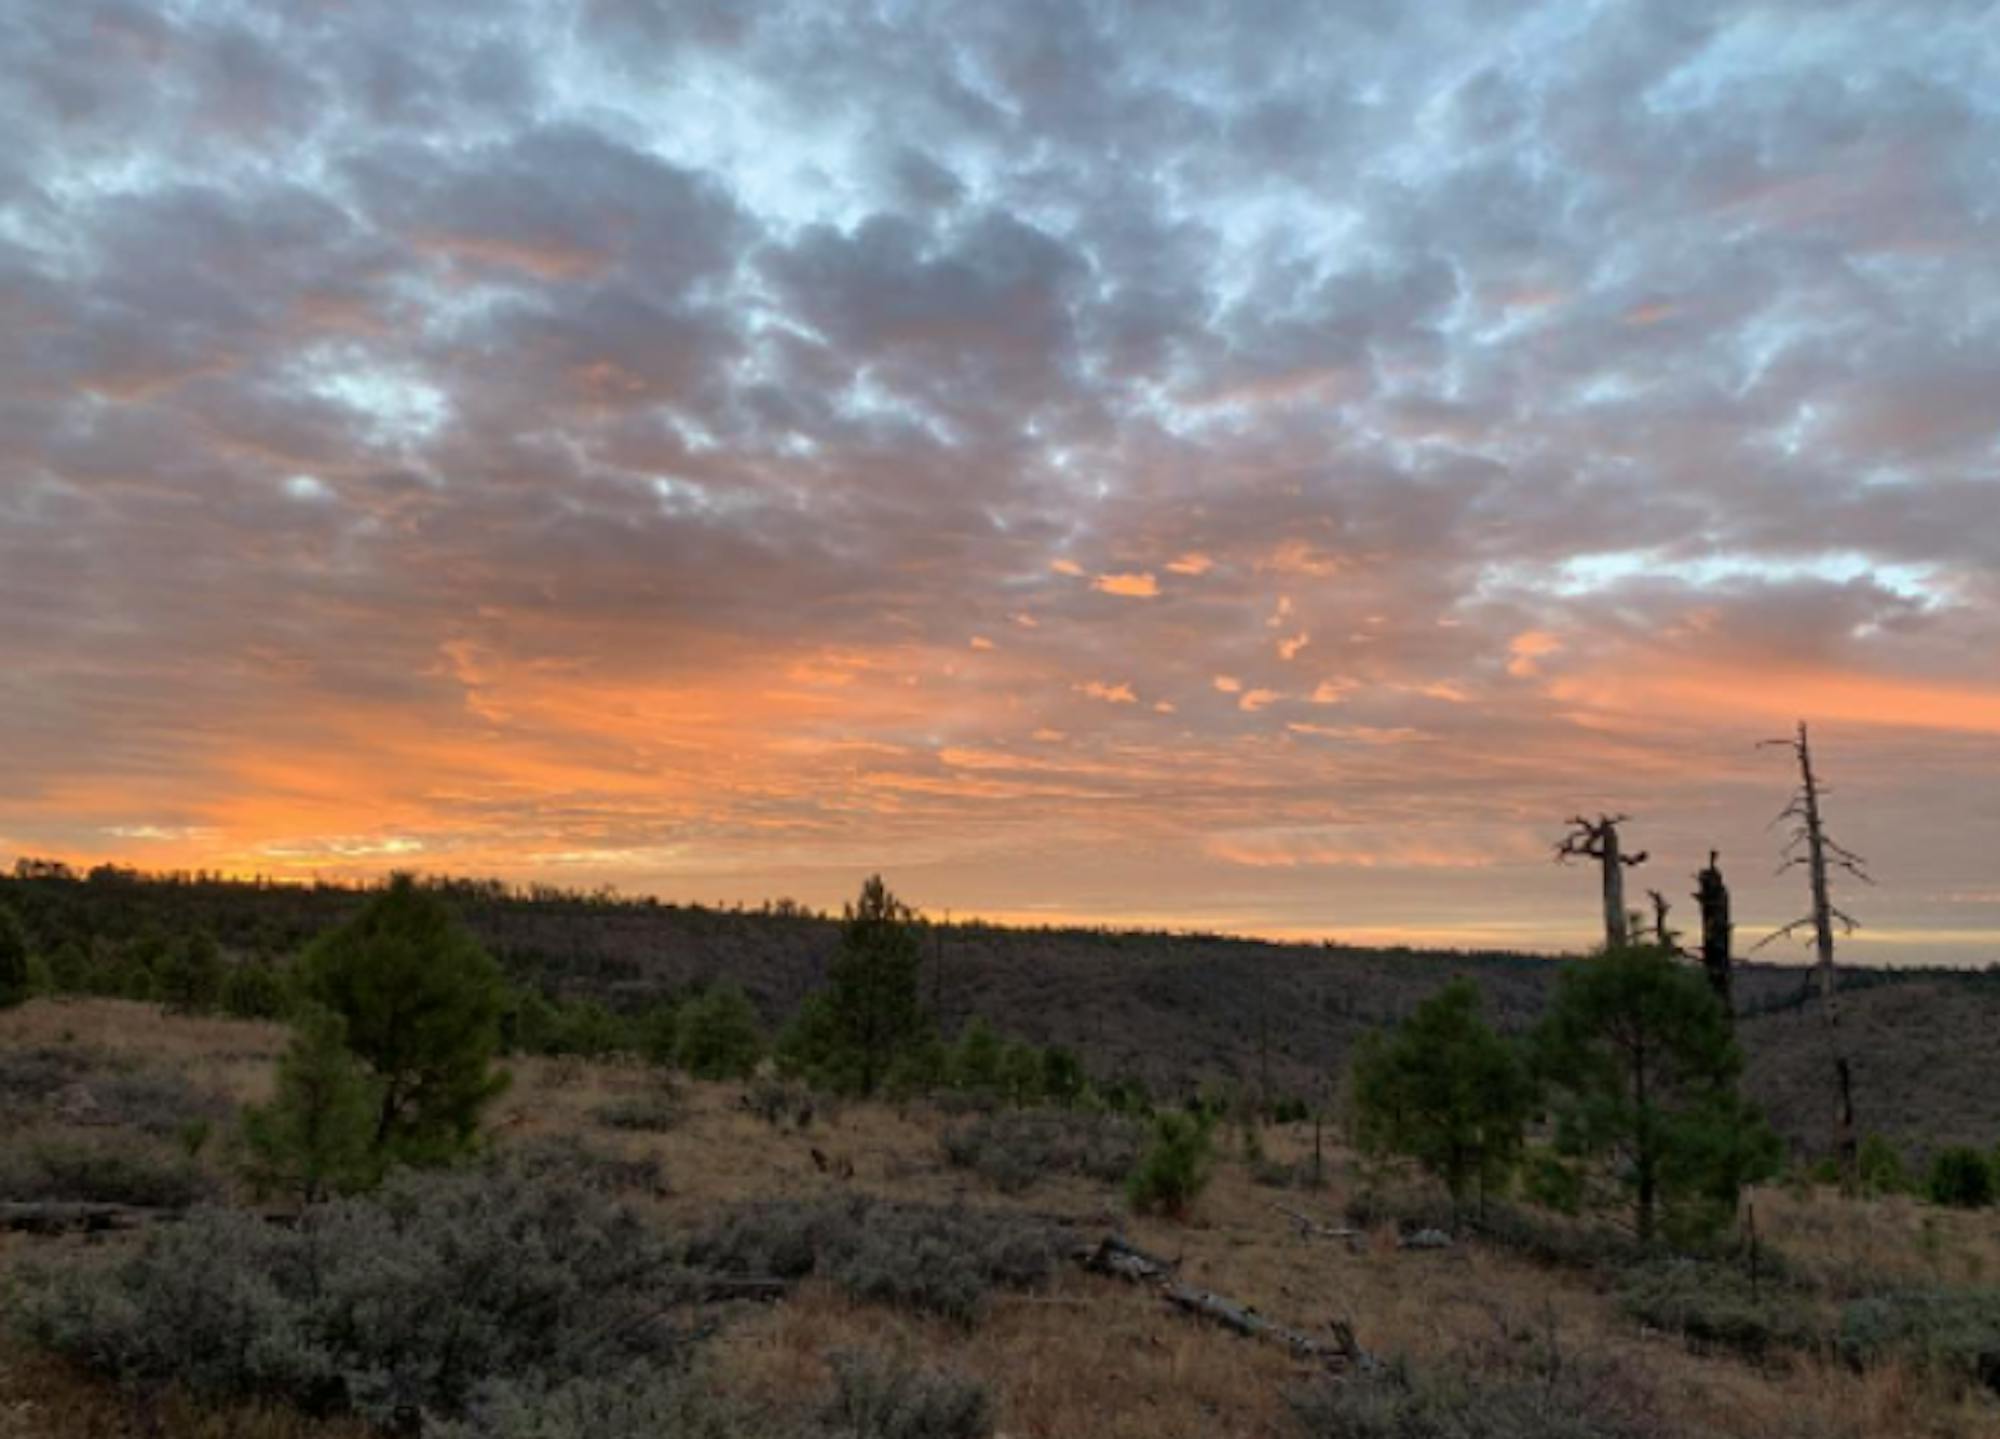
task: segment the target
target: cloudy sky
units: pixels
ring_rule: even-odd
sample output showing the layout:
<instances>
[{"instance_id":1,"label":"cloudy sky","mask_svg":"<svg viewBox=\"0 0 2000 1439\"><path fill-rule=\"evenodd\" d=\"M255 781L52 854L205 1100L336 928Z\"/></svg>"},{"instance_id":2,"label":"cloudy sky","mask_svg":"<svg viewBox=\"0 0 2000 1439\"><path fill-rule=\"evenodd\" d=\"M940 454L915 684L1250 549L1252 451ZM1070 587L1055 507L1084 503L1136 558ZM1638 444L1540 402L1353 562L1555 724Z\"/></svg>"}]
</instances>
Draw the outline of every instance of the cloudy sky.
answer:
<instances>
[{"instance_id":1,"label":"cloudy sky","mask_svg":"<svg viewBox=\"0 0 2000 1439\"><path fill-rule=\"evenodd\" d=\"M1593 877L1549 863L1566 814L1625 809L1654 860L1634 878L1683 898L1705 849L1719 845L1750 931L1794 917L1804 896L1773 876L1787 768L1755 742L1812 719L1842 839L1873 857L1881 887L1852 897L1875 959L2000 960L2000 7L1982 3L1402 3L1398 0L737 4L714 0L0 2L0 851L306 876L410 866L717 898L840 900L874 867L925 909L1370 939L1582 945L1595 919Z\"/></svg>"}]
</instances>

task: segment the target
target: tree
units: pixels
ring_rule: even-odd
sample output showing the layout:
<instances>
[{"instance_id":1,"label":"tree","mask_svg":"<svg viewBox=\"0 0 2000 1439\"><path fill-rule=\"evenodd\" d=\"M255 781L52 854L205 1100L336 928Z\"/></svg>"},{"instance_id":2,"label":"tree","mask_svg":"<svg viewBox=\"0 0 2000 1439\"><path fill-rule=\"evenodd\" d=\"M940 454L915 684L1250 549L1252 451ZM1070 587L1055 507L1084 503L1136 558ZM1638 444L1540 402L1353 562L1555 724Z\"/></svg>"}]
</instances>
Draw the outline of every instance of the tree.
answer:
<instances>
[{"instance_id":1,"label":"tree","mask_svg":"<svg viewBox=\"0 0 2000 1439\"><path fill-rule=\"evenodd\" d=\"M1392 1034L1372 1033L1363 1040L1354 1064L1352 1089L1358 1139L1366 1151L1407 1155L1444 1183L1457 1210L1475 1184L1480 1198L1504 1184L1518 1159L1535 1095L1528 1069L1516 1049L1483 1021L1479 991L1471 981L1460 977L1421 1004Z\"/></svg>"},{"instance_id":2,"label":"tree","mask_svg":"<svg viewBox=\"0 0 2000 1439\"><path fill-rule=\"evenodd\" d=\"M1873 883L1863 859L1827 835L1821 809L1822 787L1813 765L1806 723L1799 721L1796 736L1766 741L1762 745L1790 749L1800 769L1800 785L1778 819L1795 821L1778 872L1802 866L1808 873L1811 912L1766 936L1755 949L1811 926L1816 952L1823 1026L1834 1079L1834 1141L1843 1184L1851 1193L1858 1183L1858 1155L1852 1087L1852 1068L1839 1028L1838 983L1834 954L1834 924L1851 934L1859 924L1832 902L1829 868L1838 866L1865 883Z\"/></svg>"},{"instance_id":3,"label":"tree","mask_svg":"<svg viewBox=\"0 0 2000 1439\"><path fill-rule=\"evenodd\" d=\"M681 1068L700 1079L731 1079L749 1076L763 1053L763 1040L755 1009L740 987L729 983L716 985L681 1007L676 1057Z\"/></svg>"},{"instance_id":4,"label":"tree","mask_svg":"<svg viewBox=\"0 0 2000 1439\"><path fill-rule=\"evenodd\" d=\"M244 1172L258 1192L284 1191L298 1194L307 1203L370 1186L381 1174L373 1142L379 1098L376 1085L347 1046L345 1027L338 1015L314 1005L299 1015L291 1044L279 1063L275 1098L268 1104L246 1107L243 1118Z\"/></svg>"},{"instance_id":5,"label":"tree","mask_svg":"<svg viewBox=\"0 0 2000 1439\"><path fill-rule=\"evenodd\" d=\"M1727 1015L1733 1019L1733 929L1730 893L1719 866L1719 853L1711 849L1707 866L1698 872L1696 897L1702 918L1701 961L1710 983Z\"/></svg>"},{"instance_id":6,"label":"tree","mask_svg":"<svg viewBox=\"0 0 2000 1439\"><path fill-rule=\"evenodd\" d=\"M1558 864L1579 858L1595 859L1600 866L1606 945L1608 949L1622 948L1630 941L1629 916L1625 906L1623 870L1643 863L1649 855L1643 851L1628 856L1622 852L1618 826L1628 821L1628 815L1600 815L1596 822L1580 816L1570 819L1570 831L1556 847L1555 853Z\"/></svg>"},{"instance_id":7,"label":"tree","mask_svg":"<svg viewBox=\"0 0 2000 1439\"><path fill-rule=\"evenodd\" d=\"M239 1019L274 1019L282 1017L289 1007L290 999L283 976L271 964L261 961L242 961L231 967L223 982L220 997L220 1007L225 1014Z\"/></svg>"},{"instance_id":8,"label":"tree","mask_svg":"<svg viewBox=\"0 0 2000 1439\"><path fill-rule=\"evenodd\" d=\"M27 937L21 923L10 907L0 906L0 1010L23 1004L33 992Z\"/></svg>"},{"instance_id":9,"label":"tree","mask_svg":"<svg viewBox=\"0 0 2000 1439\"><path fill-rule=\"evenodd\" d=\"M227 971L217 941L207 931L196 931L167 950L159 965L156 981L156 994L168 1012L184 1014L206 1013L215 1009L220 1001Z\"/></svg>"},{"instance_id":10,"label":"tree","mask_svg":"<svg viewBox=\"0 0 2000 1439\"><path fill-rule=\"evenodd\" d=\"M398 875L351 920L317 938L299 961L299 987L302 997L325 1006L343 1019L347 1046L366 1064L379 1086L372 1142L377 1150L408 1162L436 1162L460 1152L472 1143L483 1106L506 1088L507 1074L492 1069L507 992L500 970L436 895L418 887L409 875Z\"/></svg>"},{"instance_id":11,"label":"tree","mask_svg":"<svg viewBox=\"0 0 2000 1439\"><path fill-rule=\"evenodd\" d=\"M1001 1054L1000 1069L1001 1088L1008 1102L1019 1107L1030 1107L1041 1098L1042 1058L1040 1051L1024 1041L1006 1044Z\"/></svg>"},{"instance_id":12,"label":"tree","mask_svg":"<svg viewBox=\"0 0 2000 1439\"><path fill-rule=\"evenodd\" d=\"M956 1089L995 1096L1001 1087L1003 1046L998 1034L984 1016L975 1016L966 1023L952 1051L950 1061L950 1082Z\"/></svg>"},{"instance_id":13,"label":"tree","mask_svg":"<svg viewBox=\"0 0 2000 1439\"><path fill-rule=\"evenodd\" d=\"M1733 1215L1741 1186L1776 1171L1779 1145L1763 1117L1735 1091L1743 1061L1729 1022L1703 976L1654 947L1632 947L1608 952L1568 966L1558 978L1550 1009L1535 1035L1537 1070L1550 1087L1558 1152L1573 1159L1604 1161L1631 1207L1641 1241L1652 1241L1663 1213L1685 1232L1711 1228Z\"/></svg>"},{"instance_id":14,"label":"tree","mask_svg":"<svg viewBox=\"0 0 2000 1439\"><path fill-rule=\"evenodd\" d=\"M1072 1107L1082 1096L1086 1087L1086 1076L1081 1062L1074 1051L1052 1044L1042 1051L1041 1090L1048 1100L1064 1108Z\"/></svg>"},{"instance_id":15,"label":"tree","mask_svg":"<svg viewBox=\"0 0 2000 1439\"><path fill-rule=\"evenodd\" d=\"M846 909L838 950L830 966L827 1000L837 1046L851 1054L853 1086L863 1095L873 1094L901 1050L920 1041L929 1027L920 1003L919 981L922 958L912 911L890 892L878 874L865 881L859 900Z\"/></svg>"},{"instance_id":16,"label":"tree","mask_svg":"<svg viewBox=\"0 0 2000 1439\"><path fill-rule=\"evenodd\" d=\"M1149 1143L1127 1180L1127 1198L1138 1212L1158 1212L1174 1218L1183 1218L1212 1176L1214 1161L1212 1133L1214 1121L1209 1112L1181 1113L1166 1111L1154 1116Z\"/></svg>"}]
</instances>

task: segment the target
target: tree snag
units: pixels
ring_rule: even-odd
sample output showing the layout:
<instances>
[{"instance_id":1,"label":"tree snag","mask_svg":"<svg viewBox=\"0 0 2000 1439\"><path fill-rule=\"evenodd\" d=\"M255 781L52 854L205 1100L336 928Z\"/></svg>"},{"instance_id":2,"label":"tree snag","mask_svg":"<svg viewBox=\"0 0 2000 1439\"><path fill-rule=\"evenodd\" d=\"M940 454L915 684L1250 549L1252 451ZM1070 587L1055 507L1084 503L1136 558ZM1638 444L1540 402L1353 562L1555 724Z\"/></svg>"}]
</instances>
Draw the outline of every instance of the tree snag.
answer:
<instances>
[{"instance_id":1,"label":"tree snag","mask_svg":"<svg viewBox=\"0 0 2000 1439\"><path fill-rule=\"evenodd\" d=\"M1696 897L1701 913L1701 962L1712 986L1726 1013L1733 1018L1733 976L1731 951L1733 943L1730 894L1719 867L1719 853L1711 849L1707 866L1698 872Z\"/></svg>"},{"instance_id":2,"label":"tree snag","mask_svg":"<svg viewBox=\"0 0 2000 1439\"><path fill-rule=\"evenodd\" d=\"M1582 817L1570 818L1570 831L1556 847L1555 856L1558 864L1579 858L1591 858L1599 862L1601 872L1606 948L1611 949L1623 948L1630 942L1629 917L1625 907L1623 869L1644 863L1648 855L1644 850L1629 856L1621 852L1618 826L1628 820L1628 815L1602 815L1594 822Z\"/></svg>"},{"instance_id":3,"label":"tree snag","mask_svg":"<svg viewBox=\"0 0 2000 1439\"><path fill-rule=\"evenodd\" d=\"M1823 792L1812 763L1806 722L1800 721L1796 736L1761 742L1763 746L1790 748L1797 760L1801 778L1798 790L1773 824L1789 819L1795 823L1783 849L1779 875L1796 866L1807 869L1812 908L1809 914L1778 929L1757 944L1757 948L1810 926L1815 946L1824 1030L1835 1079L1834 1138L1844 1188L1853 1190L1858 1182L1858 1151L1852 1095L1851 1066L1840 1033L1833 928L1837 921L1847 934L1859 928L1857 921L1833 904L1830 894L1829 865L1839 866L1863 882L1873 884L1862 858L1826 835L1820 805Z\"/></svg>"}]
</instances>

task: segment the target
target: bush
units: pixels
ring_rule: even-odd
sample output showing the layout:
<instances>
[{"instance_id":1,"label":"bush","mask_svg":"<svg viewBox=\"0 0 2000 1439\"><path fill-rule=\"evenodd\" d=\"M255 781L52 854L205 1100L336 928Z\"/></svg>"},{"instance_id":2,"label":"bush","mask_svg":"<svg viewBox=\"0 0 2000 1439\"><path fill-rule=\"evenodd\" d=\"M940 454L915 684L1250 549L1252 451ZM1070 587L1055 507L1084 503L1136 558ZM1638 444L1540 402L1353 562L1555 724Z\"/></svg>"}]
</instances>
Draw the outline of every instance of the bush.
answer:
<instances>
[{"instance_id":1,"label":"bush","mask_svg":"<svg viewBox=\"0 0 2000 1439\"><path fill-rule=\"evenodd\" d=\"M1135 1210L1182 1217L1207 1184L1213 1169L1212 1121L1205 1115L1164 1112L1155 1117L1149 1144L1127 1180L1127 1197Z\"/></svg>"},{"instance_id":2,"label":"bush","mask_svg":"<svg viewBox=\"0 0 2000 1439\"><path fill-rule=\"evenodd\" d=\"M219 1003L227 971L216 939L205 932L195 932L170 948L159 964L154 992L169 1012L185 1014L211 1013Z\"/></svg>"},{"instance_id":3,"label":"bush","mask_svg":"<svg viewBox=\"0 0 2000 1439\"><path fill-rule=\"evenodd\" d=\"M647 1132L665 1132L678 1127L685 1119L685 1111L679 1095L666 1087L662 1086L642 1093L620 1097L596 1108L592 1116L596 1122L609 1128Z\"/></svg>"},{"instance_id":4,"label":"bush","mask_svg":"<svg viewBox=\"0 0 2000 1439\"><path fill-rule=\"evenodd\" d=\"M1017 1193L1030 1187L1040 1177L1052 1174L1079 1175L1109 1183L1121 1182L1132 1170L1140 1151L1140 1129L1133 1121L1118 1116L1046 1111L1018 1111L986 1115L945 1131L940 1140L948 1164L975 1172L1004 1193Z\"/></svg>"},{"instance_id":5,"label":"bush","mask_svg":"<svg viewBox=\"0 0 2000 1439\"><path fill-rule=\"evenodd\" d=\"M1047 1283L1072 1240L1061 1228L1013 1215L855 1197L821 1202L775 1201L741 1207L717 1220L691 1242L686 1254L691 1264L732 1274L798 1279L813 1273L827 1278L854 1299L938 1315L969 1325L980 1317L992 1288L1032 1289Z\"/></svg>"},{"instance_id":6,"label":"bush","mask_svg":"<svg viewBox=\"0 0 2000 1439\"><path fill-rule=\"evenodd\" d=\"M1619 1295L1625 1313L1655 1328L1681 1336L1695 1351L1726 1350L1756 1361L1780 1349L1813 1348L1820 1336L1812 1314L1797 1296L1769 1283L1754 1290L1747 1277L1733 1268L1690 1260L1650 1264L1628 1278Z\"/></svg>"},{"instance_id":7,"label":"bush","mask_svg":"<svg viewBox=\"0 0 2000 1439\"><path fill-rule=\"evenodd\" d=\"M10 907L0 906L0 1009L10 1008L25 1002L33 994L27 938L19 920Z\"/></svg>"},{"instance_id":8,"label":"bush","mask_svg":"<svg viewBox=\"0 0 2000 1439\"><path fill-rule=\"evenodd\" d=\"M810 1124L816 1107L814 1095L804 1085L793 1081L766 1076L753 1080L742 1099L744 1108L774 1128L788 1116L801 1129Z\"/></svg>"},{"instance_id":9,"label":"bush","mask_svg":"<svg viewBox=\"0 0 2000 1439\"><path fill-rule=\"evenodd\" d=\"M867 1353L839 1352L831 1357L837 1392L823 1419L830 1432L859 1439L985 1439L994 1427L994 1404L988 1387L983 1382L944 1370L918 1368L905 1361Z\"/></svg>"},{"instance_id":10,"label":"bush","mask_svg":"<svg viewBox=\"0 0 2000 1439\"><path fill-rule=\"evenodd\" d=\"M1662 1419L1644 1378L1615 1362L1586 1355L1563 1354L1543 1345L1519 1345L1504 1349L1483 1349L1455 1357L1449 1367L1419 1370L1400 1360L1293 1393L1292 1410L1311 1439L1678 1439L1680 1432Z\"/></svg>"},{"instance_id":11,"label":"bush","mask_svg":"<svg viewBox=\"0 0 2000 1439\"><path fill-rule=\"evenodd\" d=\"M0 1201L75 1201L179 1209L215 1197L215 1183L184 1155L166 1147L133 1143L129 1138L64 1136L8 1146L0 1152Z\"/></svg>"},{"instance_id":12,"label":"bush","mask_svg":"<svg viewBox=\"0 0 2000 1439\"><path fill-rule=\"evenodd\" d=\"M1934 1203L1961 1208L1980 1208L1993 1204L1995 1196L1995 1179L1993 1167L1984 1153L1971 1147L1950 1147L1942 1150L1934 1157L1927 1182L1927 1194Z\"/></svg>"},{"instance_id":13,"label":"bush","mask_svg":"<svg viewBox=\"0 0 2000 1439\"><path fill-rule=\"evenodd\" d=\"M1871 1133L1860 1144L1857 1160L1858 1177L1863 1192L1874 1197L1906 1192L1912 1187L1900 1152L1895 1145L1879 1134Z\"/></svg>"},{"instance_id":14,"label":"bush","mask_svg":"<svg viewBox=\"0 0 2000 1439\"><path fill-rule=\"evenodd\" d=\"M491 1171L398 1176L375 1197L344 1200L308 1210L295 1229L230 1210L198 1209L182 1224L151 1229L138 1251L104 1267L71 1266L27 1277L19 1313L28 1337L113 1379L145 1383L178 1382L203 1398L277 1400L316 1414L353 1413L378 1424L412 1409L460 1417L483 1388L504 1381L524 1393L546 1393L576 1380L611 1379L675 1353L677 1340L659 1321L662 1285L675 1272L670 1251L633 1216L583 1189Z\"/></svg>"},{"instance_id":15,"label":"bush","mask_svg":"<svg viewBox=\"0 0 2000 1439\"><path fill-rule=\"evenodd\" d=\"M439 1439L758 1439L770 1431L733 1411L701 1378L678 1367L640 1365L614 1377L573 1380L543 1391L507 1382L487 1387L470 1402L467 1420L425 1426L424 1433Z\"/></svg>"},{"instance_id":16,"label":"bush","mask_svg":"<svg viewBox=\"0 0 2000 1439\"><path fill-rule=\"evenodd\" d=\"M741 989L733 984L720 984L687 1003L679 1011L676 1059L680 1067L695 1077L712 1080L745 1078L752 1072L763 1053L763 1040L754 1008Z\"/></svg>"},{"instance_id":17,"label":"bush","mask_svg":"<svg viewBox=\"0 0 2000 1439\"><path fill-rule=\"evenodd\" d=\"M222 984L219 1003L223 1013L234 1018L249 1020L269 1020L284 1018L290 1008L290 997L284 978L273 965L259 961L239 962L230 968Z\"/></svg>"},{"instance_id":18,"label":"bush","mask_svg":"<svg viewBox=\"0 0 2000 1439\"><path fill-rule=\"evenodd\" d=\"M1910 1361L1956 1382L1980 1385L2000 1393L2000 1288L1970 1290L1914 1290L1873 1296L1849 1302L1841 1312L1838 1341L1841 1357L1858 1369L1893 1357Z\"/></svg>"},{"instance_id":19,"label":"bush","mask_svg":"<svg viewBox=\"0 0 2000 1439\"><path fill-rule=\"evenodd\" d=\"M626 1156L592 1149L573 1136L565 1135L525 1142L505 1156L509 1166L527 1178L552 1180L608 1195L632 1192L659 1195L669 1192L666 1173L657 1155Z\"/></svg>"}]
</instances>

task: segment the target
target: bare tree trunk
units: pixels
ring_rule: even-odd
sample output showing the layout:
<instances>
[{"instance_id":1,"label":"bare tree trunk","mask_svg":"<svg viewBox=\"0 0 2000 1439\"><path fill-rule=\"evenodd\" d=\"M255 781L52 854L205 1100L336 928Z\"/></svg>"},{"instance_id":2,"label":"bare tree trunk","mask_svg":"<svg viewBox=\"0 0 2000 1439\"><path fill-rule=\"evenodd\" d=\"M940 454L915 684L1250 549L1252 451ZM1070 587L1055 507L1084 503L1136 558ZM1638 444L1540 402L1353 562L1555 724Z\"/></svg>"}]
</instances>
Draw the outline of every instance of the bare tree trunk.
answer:
<instances>
[{"instance_id":1,"label":"bare tree trunk","mask_svg":"<svg viewBox=\"0 0 2000 1439\"><path fill-rule=\"evenodd\" d=\"M1851 1066L1840 1035L1837 973L1835 963L1833 912L1827 873L1826 843L1819 805L1818 781L1812 765L1806 724L1801 720L1798 732L1798 753L1801 768L1814 932L1822 1011L1836 1078L1835 1129L1836 1146L1844 1182L1851 1187L1858 1177L1858 1156L1852 1095Z\"/></svg>"},{"instance_id":2,"label":"bare tree trunk","mask_svg":"<svg viewBox=\"0 0 2000 1439\"><path fill-rule=\"evenodd\" d=\"M1858 1150L1852 1090L1852 1069L1840 1030L1834 927L1836 922L1851 933L1857 923L1832 902L1828 869L1837 864L1861 880L1872 883L1861 858L1828 836L1823 822L1820 781L1813 765L1806 722L1799 722L1796 737L1765 742L1791 748L1800 767L1800 789L1780 817L1797 821L1779 872L1801 864L1808 870L1811 914L1772 933L1760 945L1810 926L1814 943L1824 1031L1834 1074L1834 1140L1844 1188L1852 1190L1858 1183Z\"/></svg>"},{"instance_id":3,"label":"bare tree trunk","mask_svg":"<svg viewBox=\"0 0 2000 1439\"><path fill-rule=\"evenodd\" d=\"M1624 948L1630 941L1629 919L1624 896L1624 869L1642 864L1648 856L1644 851L1631 855L1622 854L1618 826L1628 818L1623 815L1600 815L1596 822L1577 816L1570 820L1571 830L1556 847L1557 862L1586 857L1597 860L1600 867L1606 946L1610 949Z\"/></svg>"},{"instance_id":4,"label":"bare tree trunk","mask_svg":"<svg viewBox=\"0 0 2000 1439\"><path fill-rule=\"evenodd\" d=\"M1732 963L1733 929L1729 891L1719 868L1719 856L1713 849L1709 855L1709 863L1697 876L1698 888L1695 896L1700 907L1702 924L1701 961L1711 984L1727 1015L1733 1019L1733 970Z\"/></svg>"}]
</instances>

